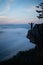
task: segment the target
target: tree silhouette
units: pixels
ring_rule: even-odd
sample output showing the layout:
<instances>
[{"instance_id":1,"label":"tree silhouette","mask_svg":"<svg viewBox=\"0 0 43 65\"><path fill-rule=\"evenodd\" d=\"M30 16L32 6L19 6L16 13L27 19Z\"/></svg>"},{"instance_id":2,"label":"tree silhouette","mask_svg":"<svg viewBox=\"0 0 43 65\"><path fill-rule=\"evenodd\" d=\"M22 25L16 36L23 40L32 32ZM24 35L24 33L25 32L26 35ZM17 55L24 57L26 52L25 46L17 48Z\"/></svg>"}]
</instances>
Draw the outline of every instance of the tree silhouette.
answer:
<instances>
[{"instance_id":1,"label":"tree silhouette","mask_svg":"<svg viewBox=\"0 0 43 65\"><path fill-rule=\"evenodd\" d=\"M42 49L43 47L43 23L39 24L35 24L34 28L32 23L31 25L31 29L28 31L27 38L31 40L30 41L37 45L37 47ZM39 6L35 6L40 10L36 10L36 11L39 15L40 16L36 16L40 19L43 19L43 3L40 3Z\"/></svg>"},{"instance_id":2,"label":"tree silhouette","mask_svg":"<svg viewBox=\"0 0 43 65\"><path fill-rule=\"evenodd\" d=\"M39 13L39 16L36 16L40 19L43 18L43 3L40 3L39 6L35 6L39 9L42 9L40 10L36 10L37 13Z\"/></svg>"}]
</instances>

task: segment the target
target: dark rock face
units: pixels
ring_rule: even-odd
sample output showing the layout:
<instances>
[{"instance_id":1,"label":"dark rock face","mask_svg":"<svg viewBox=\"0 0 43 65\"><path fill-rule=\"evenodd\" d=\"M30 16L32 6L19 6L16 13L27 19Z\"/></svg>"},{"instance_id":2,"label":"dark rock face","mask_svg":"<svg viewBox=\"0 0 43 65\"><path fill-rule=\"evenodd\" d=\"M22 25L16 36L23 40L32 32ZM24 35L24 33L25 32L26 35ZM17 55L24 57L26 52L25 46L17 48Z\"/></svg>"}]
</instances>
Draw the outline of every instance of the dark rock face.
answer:
<instances>
[{"instance_id":1,"label":"dark rock face","mask_svg":"<svg viewBox=\"0 0 43 65\"><path fill-rule=\"evenodd\" d=\"M29 40L38 46L38 47L42 48L43 46L43 24L36 24L33 28L33 30L29 30L27 36L28 39L31 39Z\"/></svg>"}]
</instances>

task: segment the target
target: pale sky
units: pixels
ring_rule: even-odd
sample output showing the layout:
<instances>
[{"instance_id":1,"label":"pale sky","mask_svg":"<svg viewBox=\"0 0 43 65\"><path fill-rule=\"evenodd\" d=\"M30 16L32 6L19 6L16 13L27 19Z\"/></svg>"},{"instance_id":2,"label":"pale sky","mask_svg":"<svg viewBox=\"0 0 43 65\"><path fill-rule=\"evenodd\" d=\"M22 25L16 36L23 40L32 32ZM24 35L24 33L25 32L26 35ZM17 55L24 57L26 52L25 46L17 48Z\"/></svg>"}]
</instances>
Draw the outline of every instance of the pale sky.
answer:
<instances>
[{"instance_id":1,"label":"pale sky","mask_svg":"<svg viewBox=\"0 0 43 65\"><path fill-rule=\"evenodd\" d=\"M36 9L37 9L35 6L42 2L43 2L43 0L0 0L0 24L5 24L9 23L7 24L12 23L25 23L34 22L35 20L35 23L38 18L35 16L39 15L36 13Z\"/></svg>"}]
</instances>

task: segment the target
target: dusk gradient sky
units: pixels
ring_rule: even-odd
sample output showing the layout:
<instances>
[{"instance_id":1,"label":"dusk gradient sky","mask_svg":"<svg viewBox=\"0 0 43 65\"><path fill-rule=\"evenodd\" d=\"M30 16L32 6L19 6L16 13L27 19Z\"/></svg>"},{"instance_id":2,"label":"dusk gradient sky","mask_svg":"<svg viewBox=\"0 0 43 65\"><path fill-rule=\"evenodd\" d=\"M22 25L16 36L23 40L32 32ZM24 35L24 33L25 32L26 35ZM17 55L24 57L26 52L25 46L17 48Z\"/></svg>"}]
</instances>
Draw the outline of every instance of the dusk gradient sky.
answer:
<instances>
[{"instance_id":1,"label":"dusk gradient sky","mask_svg":"<svg viewBox=\"0 0 43 65\"><path fill-rule=\"evenodd\" d=\"M35 10L36 10L36 7L35 6L42 2L43 2L43 0L0 0L0 24L4 24L15 23L27 23L32 22L37 20L37 17L36 16L38 15Z\"/></svg>"}]
</instances>

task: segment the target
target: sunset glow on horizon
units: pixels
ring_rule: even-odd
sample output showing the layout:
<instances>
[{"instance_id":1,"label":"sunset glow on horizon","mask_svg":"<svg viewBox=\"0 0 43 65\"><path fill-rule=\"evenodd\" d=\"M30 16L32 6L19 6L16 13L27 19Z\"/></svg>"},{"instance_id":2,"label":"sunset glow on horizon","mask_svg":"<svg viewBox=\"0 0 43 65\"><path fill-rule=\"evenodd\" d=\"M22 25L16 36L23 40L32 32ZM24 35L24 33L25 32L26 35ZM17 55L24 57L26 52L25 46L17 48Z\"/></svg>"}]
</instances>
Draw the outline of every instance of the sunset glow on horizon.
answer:
<instances>
[{"instance_id":1,"label":"sunset glow on horizon","mask_svg":"<svg viewBox=\"0 0 43 65\"><path fill-rule=\"evenodd\" d=\"M33 22L37 21L37 16L36 18L37 14L36 11L36 7L35 6L42 2L43 2L43 0L0 0L0 24L5 24L18 23L29 23L35 21Z\"/></svg>"}]
</instances>

